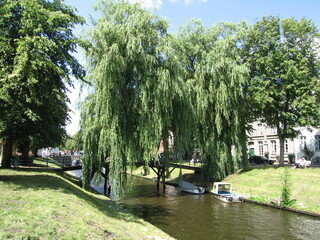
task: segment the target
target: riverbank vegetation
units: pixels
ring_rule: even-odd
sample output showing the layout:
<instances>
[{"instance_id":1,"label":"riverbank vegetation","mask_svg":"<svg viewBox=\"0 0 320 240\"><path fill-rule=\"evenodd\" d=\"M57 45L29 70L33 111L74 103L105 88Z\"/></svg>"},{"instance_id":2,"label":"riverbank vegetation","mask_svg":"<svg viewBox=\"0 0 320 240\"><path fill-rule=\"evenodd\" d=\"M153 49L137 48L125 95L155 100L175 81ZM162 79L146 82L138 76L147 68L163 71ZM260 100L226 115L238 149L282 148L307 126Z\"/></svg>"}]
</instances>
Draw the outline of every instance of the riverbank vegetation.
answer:
<instances>
[{"instance_id":1,"label":"riverbank vegetation","mask_svg":"<svg viewBox=\"0 0 320 240\"><path fill-rule=\"evenodd\" d=\"M152 225L126 212L115 203L111 202L108 198L84 190L72 182L52 171L43 169L21 169L19 170L8 170L0 169L0 187L1 191L0 204L0 239L113 239L172 239L167 235Z\"/></svg>"},{"instance_id":2,"label":"riverbank vegetation","mask_svg":"<svg viewBox=\"0 0 320 240\"><path fill-rule=\"evenodd\" d=\"M319 200L320 192L320 187L319 183L320 179L320 168L295 169L291 167L287 168L287 173L285 172L285 168L277 167L266 167L262 168L252 169L248 171L241 171L235 174L229 176L223 180L232 183L236 193L238 193L249 199L255 200L259 202L271 204L269 203L281 204L281 197L283 189L283 179L286 174L290 175L287 180L290 188L290 200L293 200L293 205L290 206L296 209L318 213L320 214L320 204Z\"/></svg>"},{"instance_id":3,"label":"riverbank vegetation","mask_svg":"<svg viewBox=\"0 0 320 240\"><path fill-rule=\"evenodd\" d=\"M319 184L320 178L320 168L295 169L291 167L281 168L283 167L269 167L255 168L248 171L240 171L225 178L223 181L232 183L235 192L243 196L248 199L267 204L273 204L282 205L281 200L291 204L286 205L296 209L320 214L320 204L319 200L320 192L320 188ZM166 180L169 183L178 184L180 179L194 183L196 185L206 187L207 191L211 189L213 183L201 180L201 174L195 175L194 171L182 169L180 174L180 169L175 169ZM139 168L131 172L135 175L151 179L156 179L156 175L152 170L148 174L144 174L143 168ZM282 194L287 191L291 194ZM286 186L282 185L286 180Z\"/></svg>"}]
</instances>

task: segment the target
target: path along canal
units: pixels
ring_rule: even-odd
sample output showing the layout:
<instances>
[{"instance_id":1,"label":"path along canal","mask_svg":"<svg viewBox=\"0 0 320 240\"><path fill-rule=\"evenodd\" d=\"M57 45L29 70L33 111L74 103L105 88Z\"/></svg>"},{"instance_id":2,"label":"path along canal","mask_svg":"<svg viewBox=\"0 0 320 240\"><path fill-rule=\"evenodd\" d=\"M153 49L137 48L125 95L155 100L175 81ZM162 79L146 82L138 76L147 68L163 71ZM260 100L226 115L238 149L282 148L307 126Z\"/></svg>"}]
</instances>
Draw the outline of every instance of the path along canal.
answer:
<instances>
[{"instance_id":1,"label":"path along canal","mask_svg":"<svg viewBox=\"0 0 320 240\"><path fill-rule=\"evenodd\" d=\"M212 194L194 195L183 193L178 188L167 185L165 192L156 193L156 183L142 178L131 176L132 183L126 192L124 197L118 201L123 207L128 209L135 214L161 229L176 239L187 240L202 240L221 239L226 240L230 239L234 240L241 239L258 239L265 240L276 239L295 240L299 239L312 240L320 240L320 219L315 217L295 213L249 203L225 203L215 199Z\"/></svg>"}]
</instances>

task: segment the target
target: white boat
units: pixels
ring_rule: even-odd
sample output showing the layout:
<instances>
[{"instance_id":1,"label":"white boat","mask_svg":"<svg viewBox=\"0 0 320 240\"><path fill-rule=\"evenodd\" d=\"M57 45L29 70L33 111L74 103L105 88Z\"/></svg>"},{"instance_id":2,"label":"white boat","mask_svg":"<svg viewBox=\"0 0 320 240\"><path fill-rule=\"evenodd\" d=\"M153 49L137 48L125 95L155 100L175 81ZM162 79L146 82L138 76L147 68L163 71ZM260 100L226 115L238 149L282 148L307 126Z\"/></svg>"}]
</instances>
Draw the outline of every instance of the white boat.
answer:
<instances>
[{"instance_id":1,"label":"white boat","mask_svg":"<svg viewBox=\"0 0 320 240\"><path fill-rule=\"evenodd\" d=\"M205 188L196 186L196 185L190 183L185 181L181 181L180 183L180 187L182 191L189 193L196 194L203 194L205 192Z\"/></svg>"},{"instance_id":2,"label":"white boat","mask_svg":"<svg viewBox=\"0 0 320 240\"><path fill-rule=\"evenodd\" d=\"M213 186L213 188L212 192L214 193L215 197L216 198L220 200L228 203L231 202L241 202L242 198L242 196L232 192L232 188L231 183L221 182L215 182Z\"/></svg>"}]
</instances>

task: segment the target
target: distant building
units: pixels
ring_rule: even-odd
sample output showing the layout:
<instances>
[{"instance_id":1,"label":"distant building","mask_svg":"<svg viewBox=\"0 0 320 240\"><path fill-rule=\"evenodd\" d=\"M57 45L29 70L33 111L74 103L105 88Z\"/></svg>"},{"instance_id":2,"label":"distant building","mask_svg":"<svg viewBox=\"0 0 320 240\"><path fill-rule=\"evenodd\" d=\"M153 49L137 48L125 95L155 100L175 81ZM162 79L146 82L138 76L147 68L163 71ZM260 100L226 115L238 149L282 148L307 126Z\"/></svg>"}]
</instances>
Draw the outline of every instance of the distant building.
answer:
<instances>
[{"instance_id":1,"label":"distant building","mask_svg":"<svg viewBox=\"0 0 320 240\"><path fill-rule=\"evenodd\" d=\"M43 148L38 150L37 155L40 156L44 157L49 156L59 155L59 149L58 147L54 148L49 147L47 148Z\"/></svg>"},{"instance_id":2,"label":"distant building","mask_svg":"<svg viewBox=\"0 0 320 240\"><path fill-rule=\"evenodd\" d=\"M277 129L271 127L264 123L258 122L254 122L252 125L252 131L247 133L248 139L248 150L250 156L267 156L269 159L276 160L280 154L280 144L279 139L277 135ZM288 154L294 152L294 145L292 139L286 139L285 142L284 153L285 151L285 161L288 161Z\"/></svg>"},{"instance_id":3,"label":"distant building","mask_svg":"<svg viewBox=\"0 0 320 240\"><path fill-rule=\"evenodd\" d=\"M267 156L269 159L276 160L280 154L280 143L279 139L277 135L277 129L271 127L266 124L257 121L252 124L252 131L247 133L248 140L247 145L250 156ZM284 158L285 162L289 162L289 155L294 155L295 159L302 157L306 157L305 149L306 147L314 153L311 159L313 159L313 163L320 163L320 129L302 127L297 129L302 133L296 138L292 139L285 139L284 146Z\"/></svg>"},{"instance_id":4,"label":"distant building","mask_svg":"<svg viewBox=\"0 0 320 240\"><path fill-rule=\"evenodd\" d=\"M306 156L304 149L307 148L313 152L313 156L311 157L313 165L314 164L320 164L320 129L313 128L311 127L307 128L303 127L305 128L297 128L300 132L301 133L298 137L294 139L294 153L297 158Z\"/></svg>"},{"instance_id":5,"label":"distant building","mask_svg":"<svg viewBox=\"0 0 320 240\"><path fill-rule=\"evenodd\" d=\"M168 148L169 152L170 151L173 149L174 141L174 137L172 132L170 130L169 135L169 136L167 140ZM164 143L162 139L159 144L158 153L163 153L165 149Z\"/></svg>"}]
</instances>

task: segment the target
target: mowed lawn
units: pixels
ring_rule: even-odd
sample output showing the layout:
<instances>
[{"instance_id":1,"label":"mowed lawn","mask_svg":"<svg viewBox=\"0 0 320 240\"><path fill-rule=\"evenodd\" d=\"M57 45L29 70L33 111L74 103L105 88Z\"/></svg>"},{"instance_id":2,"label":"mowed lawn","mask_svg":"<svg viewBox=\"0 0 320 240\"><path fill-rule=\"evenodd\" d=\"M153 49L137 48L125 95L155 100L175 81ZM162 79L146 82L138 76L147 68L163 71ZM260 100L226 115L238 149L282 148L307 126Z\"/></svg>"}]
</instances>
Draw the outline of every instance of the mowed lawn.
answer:
<instances>
[{"instance_id":1,"label":"mowed lawn","mask_svg":"<svg viewBox=\"0 0 320 240\"><path fill-rule=\"evenodd\" d=\"M236 193L240 193L247 198L252 198L266 203L270 203L270 201L279 201L281 197L281 192L284 173L284 168L278 167L266 167L254 169L246 172L242 172L232 175L223 180L232 183ZM320 168L295 169L292 167L288 167L290 188L292 195L292 199L296 200L294 208L306 211L314 212L320 214Z\"/></svg>"},{"instance_id":2,"label":"mowed lawn","mask_svg":"<svg viewBox=\"0 0 320 240\"><path fill-rule=\"evenodd\" d=\"M49 170L38 170L34 169L24 170L10 170L0 169L0 239L140 239L173 239L166 234L152 225L137 217L132 215L104 196L85 191L75 184L65 178L54 172Z\"/></svg>"}]
</instances>

